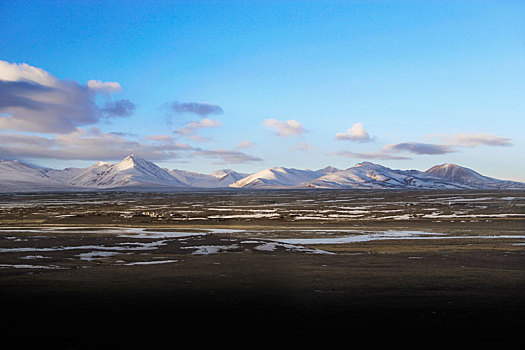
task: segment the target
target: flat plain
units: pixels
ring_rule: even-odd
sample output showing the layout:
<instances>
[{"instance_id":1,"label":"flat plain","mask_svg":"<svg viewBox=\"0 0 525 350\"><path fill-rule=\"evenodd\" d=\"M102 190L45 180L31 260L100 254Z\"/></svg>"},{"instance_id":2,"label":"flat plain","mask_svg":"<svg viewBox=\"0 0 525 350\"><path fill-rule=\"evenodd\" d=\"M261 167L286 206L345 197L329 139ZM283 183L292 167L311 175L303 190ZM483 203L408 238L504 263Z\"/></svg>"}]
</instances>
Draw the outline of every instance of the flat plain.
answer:
<instances>
[{"instance_id":1,"label":"flat plain","mask_svg":"<svg viewBox=\"0 0 525 350\"><path fill-rule=\"evenodd\" d=\"M158 340L187 338L204 345L228 340L234 343L247 336L259 344L291 344L332 343L421 345L421 341L450 345L481 343L502 346L517 343L525 314L525 191L468 191L242 190L166 192L94 192L6 194L0 196L0 286L5 342L13 347L36 343L43 348L103 348L112 344L150 344Z\"/></svg>"}]
</instances>

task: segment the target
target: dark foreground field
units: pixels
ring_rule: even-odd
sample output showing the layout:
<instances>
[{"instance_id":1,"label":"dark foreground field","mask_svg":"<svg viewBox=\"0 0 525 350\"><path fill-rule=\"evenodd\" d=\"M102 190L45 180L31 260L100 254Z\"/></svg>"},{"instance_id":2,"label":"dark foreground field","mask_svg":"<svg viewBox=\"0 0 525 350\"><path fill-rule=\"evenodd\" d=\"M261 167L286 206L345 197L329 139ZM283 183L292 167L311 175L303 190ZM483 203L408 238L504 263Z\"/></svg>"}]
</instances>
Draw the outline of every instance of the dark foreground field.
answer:
<instances>
[{"instance_id":1,"label":"dark foreground field","mask_svg":"<svg viewBox=\"0 0 525 350\"><path fill-rule=\"evenodd\" d=\"M88 194L6 195L0 199L0 304L2 315L2 348L150 348L205 347L281 347L285 346L352 347L400 344L407 348L427 348L438 345L448 348L488 345L500 348L519 346L525 320L525 194L521 192L448 193L434 192L316 192L272 191L255 193L153 194L106 193Z\"/></svg>"}]
</instances>

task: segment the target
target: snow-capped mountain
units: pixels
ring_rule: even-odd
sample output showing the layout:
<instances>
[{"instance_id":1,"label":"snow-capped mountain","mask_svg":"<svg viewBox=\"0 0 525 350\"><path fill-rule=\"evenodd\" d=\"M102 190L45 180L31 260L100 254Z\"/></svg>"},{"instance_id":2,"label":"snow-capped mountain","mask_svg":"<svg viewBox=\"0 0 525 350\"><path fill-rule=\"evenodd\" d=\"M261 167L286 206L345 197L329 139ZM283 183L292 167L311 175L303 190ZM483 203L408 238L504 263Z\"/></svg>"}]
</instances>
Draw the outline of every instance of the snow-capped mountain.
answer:
<instances>
[{"instance_id":1,"label":"snow-capped mountain","mask_svg":"<svg viewBox=\"0 0 525 350\"><path fill-rule=\"evenodd\" d=\"M234 170L230 169L221 169L223 170L218 170L211 173L211 176L215 177L219 182L222 186L227 186L250 175L251 174L241 173L235 172Z\"/></svg>"},{"instance_id":2,"label":"snow-capped mountain","mask_svg":"<svg viewBox=\"0 0 525 350\"><path fill-rule=\"evenodd\" d=\"M218 170L209 174L204 174L183 170L176 169L172 170L166 169L168 173L190 187L212 188L227 187L231 184L247 176L247 174L238 173L230 169Z\"/></svg>"},{"instance_id":3,"label":"snow-capped mountain","mask_svg":"<svg viewBox=\"0 0 525 350\"><path fill-rule=\"evenodd\" d=\"M322 169L318 171L293 169L294 168L273 167L275 168L269 168L248 176L240 180L233 183L228 187L237 188L280 188L297 186L303 183L311 181L324 175L323 170L327 171L329 170Z\"/></svg>"},{"instance_id":4,"label":"snow-capped mountain","mask_svg":"<svg viewBox=\"0 0 525 350\"><path fill-rule=\"evenodd\" d=\"M482 189L487 188L498 188L502 187L507 188L523 188L521 183L510 181L506 181L493 178L482 175L471 169L459 166L454 164L446 163L447 164L437 165L428 169L425 173L454 183L463 184L471 188L478 188Z\"/></svg>"},{"instance_id":5,"label":"snow-capped mountain","mask_svg":"<svg viewBox=\"0 0 525 350\"><path fill-rule=\"evenodd\" d=\"M452 164L437 165L424 172L416 170L396 170L368 162L359 163L345 170L328 167L314 171L280 167L269 168L251 175L239 173L229 169L219 170L209 174L202 174L190 171L162 169L153 163L132 154L116 164L99 162L87 168L68 168L60 170L32 166L19 161L0 161L0 192L10 192L108 189L117 188L226 188L298 188L355 189L518 189L525 190L525 183L500 180L484 176L470 169Z\"/></svg>"},{"instance_id":6,"label":"snow-capped mountain","mask_svg":"<svg viewBox=\"0 0 525 350\"><path fill-rule=\"evenodd\" d=\"M326 175L300 186L315 188L345 188L368 189L461 189L516 188L520 188L525 189L525 184L517 182L504 181L486 177L470 169L451 164L446 164L434 167L424 172L416 170L395 170L376 164L368 162L362 162L348 169Z\"/></svg>"},{"instance_id":7,"label":"snow-capped mountain","mask_svg":"<svg viewBox=\"0 0 525 350\"><path fill-rule=\"evenodd\" d=\"M85 168L75 168L69 167L71 168L66 168L62 170L54 169L44 169L43 173L50 177L65 183L68 183L68 181L79 174L85 170Z\"/></svg>"},{"instance_id":8,"label":"snow-capped mountain","mask_svg":"<svg viewBox=\"0 0 525 350\"><path fill-rule=\"evenodd\" d=\"M62 180L66 182L78 186L86 186L84 187L96 186L96 184L99 180L112 164L103 162L98 162L93 165L87 168L82 169L73 173L67 174L71 177L64 176L65 174L62 175ZM64 172L68 169L64 169L63 172Z\"/></svg>"},{"instance_id":9,"label":"snow-capped mountain","mask_svg":"<svg viewBox=\"0 0 525 350\"><path fill-rule=\"evenodd\" d=\"M331 166L327 166L327 167L317 170L316 172L320 174L326 175L341 171L342 170Z\"/></svg>"},{"instance_id":10,"label":"snow-capped mountain","mask_svg":"<svg viewBox=\"0 0 525 350\"><path fill-rule=\"evenodd\" d=\"M61 189L65 185L60 181L45 174L49 170L47 169L36 168L16 160L8 161L0 160L0 191L4 192L17 191L30 191L46 189L56 190L57 189Z\"/></svg>"},{"instance_id":11,"label":"snow-capped mountain","mask_svg":"<svg viewBox=\"0 0 525 350\"><path fill-rule=\"evenodd\" d=\"M165 170L150 162L135 155L130 155L118 163L114 164L99 162L79 173L68 181L72 185L84 187L109 188L120 187L144 187L151 186L155 187L159 186L172 187L186 187L186 185L171 175Z\"/></svg>"},{"instance_id":12,"label":"snow-capped mountain","mask_svg":"<svg viewBox=\"0 0 525 350\"><path fill-rule=\"evenodd\" d=\"M407 188L415 189L419 188L448 189L467 188L466 186L446 181L425 173L415 170L395 170L376 164L368 162L363 162L344 170L326 175L302 185L306 187L319 188L349 188L368 189Z\"/></svg>"}]
</instances>

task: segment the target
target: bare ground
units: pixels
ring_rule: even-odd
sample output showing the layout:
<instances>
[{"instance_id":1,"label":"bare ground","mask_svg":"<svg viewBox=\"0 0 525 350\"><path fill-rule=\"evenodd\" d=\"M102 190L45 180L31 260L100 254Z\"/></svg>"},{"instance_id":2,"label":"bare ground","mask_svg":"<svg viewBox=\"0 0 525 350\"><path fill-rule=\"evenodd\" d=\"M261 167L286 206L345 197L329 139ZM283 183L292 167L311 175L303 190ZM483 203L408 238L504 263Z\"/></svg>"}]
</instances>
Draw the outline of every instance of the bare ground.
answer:
<instances>
[{"instance_id":1,"label":"bare ground","mask_svg":"<svg viewBox=\"0 0 525 350\"><path fill-rule=\"evenodd\" d=\"M304 346L341 347L386 345L419 348L439 345L451 348L479 345L489 345L504 348L519 344L525 317L525 247L520 236L525 234L523 193L444 193L438 192L404 193L332 192L301 193L278 191L274 193L259 193L259 197L231 194L120 194L38 194L0 198L0 259L0 288L3 342L7 348L91 348L160 347L161 342L175 348L188 342L194 346L261 347ZM417 239L381 240L344 244L321 244L304 246L336 254L311 254L279 246L272 250L258 250L258 244L281 238L328 237L319 230L329 230L330 237L343 237L347 228L362 232L388 230L419 230L455 236L470 236L463 239ZM239 232L218 231L201 236L173 239L153 250L114 250L115 255L84 260L78 256L96 249L44 251L50 247L86 246L133 247L138 243L156 242L160 239L133 239L95 229L102 227L146 227L155 232L201 232L205 229L220 228L243 229ZM216 216L218 211L209 210L218 207L255 210L262 208L285 207L279 219L241 218L180 221L142 215L143 211L167 211L195 217ZM375 213L352 219L294 221L290 215L304 210L322 217L338 211L333 202L340 207L369 207ZM471 216L457 219L417 218L417 214L430 212L448 215L460 212ZM197 247L235 247L217 254L195 255ZM32 228L70 227L71 231L29 232ZM13 268L18 264L54 266L58 269ZM402 208L395 215L414 214L411 218L380 219ZM205 209L195 213L181 213L196 204L203 204ZM516 235L515 239L481 238L488 235ZM223 216L240 214L238 210L221 210ZM89 225L79 235L74 227ZM14 226L23 228L15 233L8 230ZM165 263L143 265L139 263L160 261ZM32 252L6 249L31 248Z\"/></svg>"}]
</instances>

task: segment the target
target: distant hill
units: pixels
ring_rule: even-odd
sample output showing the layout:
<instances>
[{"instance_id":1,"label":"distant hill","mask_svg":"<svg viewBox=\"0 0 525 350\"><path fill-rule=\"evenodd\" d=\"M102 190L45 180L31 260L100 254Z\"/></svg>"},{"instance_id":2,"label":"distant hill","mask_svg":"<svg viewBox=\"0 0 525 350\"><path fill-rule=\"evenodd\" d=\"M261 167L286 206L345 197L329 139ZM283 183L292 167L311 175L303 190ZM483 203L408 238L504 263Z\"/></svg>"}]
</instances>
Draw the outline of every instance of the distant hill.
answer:
<instances>
[{"instance_id":1,"label":"distant hill","mask_svg":"<svg viewBox=\"0 0 525 350\"><path fill-rule=\"evenodd\" d=\"M183 183L191 187L210 188L214 188L227 187L231 184L249 175L248 174L240 173L234 171L230 169L224 169L215 171L210 174L204 174L183 170L172 170L166 169L168 173Z\"/></svg>"},{"instance_id":2,"label":"distant hill","mask_svg":"<svg viewBox=\"0 0 525 350\"><path fill-rule=\"evenodd\" d=\"M98 162L87 168L67 168L62 170L43 168L26 164L16 160L8 161L0 160L0 192L54 191L89 190L95 189L130 188L150 189L205 188L270 189L274 188L333 189L518 189L525 190L525 183L500 180L482 175L471 169L452 164L437 165L423 172L416 170L395 170L381 165L368 162L359 163L345 170L341 170L330 166L316 170L304 170L281 167L268 168L253 174L238 173L230 169L223 169L207 174L175 169L163 169L151 162L131 154L116 164Z\"/></svg>"}]
</instances>

